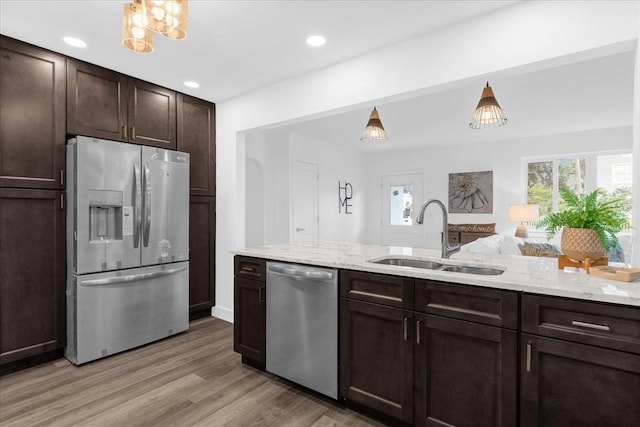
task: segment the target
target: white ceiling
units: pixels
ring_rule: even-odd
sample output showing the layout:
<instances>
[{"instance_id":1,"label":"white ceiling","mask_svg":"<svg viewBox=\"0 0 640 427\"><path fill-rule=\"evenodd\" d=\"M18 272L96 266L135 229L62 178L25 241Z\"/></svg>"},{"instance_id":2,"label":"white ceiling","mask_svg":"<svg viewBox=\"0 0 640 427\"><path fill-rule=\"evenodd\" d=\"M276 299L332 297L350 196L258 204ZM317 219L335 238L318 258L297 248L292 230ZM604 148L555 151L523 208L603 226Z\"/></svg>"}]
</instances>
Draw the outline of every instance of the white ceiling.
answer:
<instances>
[{"instance_id":1,"label":"white ceiling","mask_svg":"<svg viewBox=\"0 0 640 427\"><path fill-rule=\"evenodd\" d=\"M120 45L123 1L96 0L80 1L0 0L0 33L214 102L218 102L294 76L330 65L482 14L513 5L516 1L244 1L189 1L189 35L185 41L172 41L156 35L155 51L148 55L132 53ZM420 145L465 144L630 125L632 121L634 52L625 52L566 65L541 68L537 71L521 70L490 77L493 89L509 120L506 126L496 129L470 130L468 124L485 81L456 82L443 89L431 88L430 94L395 102L377 103L381 118L391 140L383 145L364 145L358 140L372 106L274 129L269 132L294 132L314 138L364 151L403 149ZM323 48L310 48L304 38L318 32L329 40ZM84 49L71 48L61 40L68 35L84 39L89 45ZM202 84L198 90L183 86L184 80L194 80Z\"/></svg>"},{"instance_id":2,"label":"white ceiling","mask_svg":"<svg viewBox=\"0 0 640 427\"><path fill-rule=\"evenodd\" d=\"M364 144L359 139L371 111L370 107L273 129L268 132L292 132L360 151L380 151L406 149L418 146L459 145L505 140L514 140L544 135L559 134L632 125L634 70L634 51L630 51L496 79L490 82L497 100L505 111L509 123L502 127L474 130L467 127L479 99L485 82L479 79L475 83L466 82L439 92L391 103L377 105L381 120L389 135L389 141L384 143Z\"/></svg>"},{"instance_id":3,"label":"white ceiling","mask_svg":"<svg viewBox=\"0 0 640 427\"><path fill-rule=\"evenodd\" d=\"M0 0L0 32L6 35L208 100L216 102L307 72L324 67L433 30L511 5L517 1L302 1L189 1L188 38L181 41L172 41L160 36L155 36L155 51L149 55L135 54L120 45L124 1L104 0L28 0ZM310 34L323 34L328 40L325 46L318 48L307 47L305 40ZM88 42L88 47L83 49L72 48L63 43L63 36L73 36ZM185 80L196 80L201 86L197 91L182 86Z\"/></svg>"}]
</instances>

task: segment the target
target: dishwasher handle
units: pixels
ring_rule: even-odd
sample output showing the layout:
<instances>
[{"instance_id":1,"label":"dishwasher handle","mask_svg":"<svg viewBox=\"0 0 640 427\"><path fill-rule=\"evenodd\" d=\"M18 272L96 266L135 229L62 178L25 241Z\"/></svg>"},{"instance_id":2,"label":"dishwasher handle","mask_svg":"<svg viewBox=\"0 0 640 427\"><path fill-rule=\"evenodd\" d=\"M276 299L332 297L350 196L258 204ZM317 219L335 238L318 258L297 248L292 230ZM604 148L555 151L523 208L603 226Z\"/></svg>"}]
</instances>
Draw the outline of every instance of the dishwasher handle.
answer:
<instances>
[{"instance_id":1,"label":"dishwasher handle","mask_svg":"<svg viewBox=\"0 0 640 427\"><path fill-rule=\"evenodd\" d=\"M326 281L334 279L334 272L321 270L311 270L300 268L294 265L284 264L269 264L268 269L270 272L285 276L316 281Z\"/></svg>"}]
</instances>

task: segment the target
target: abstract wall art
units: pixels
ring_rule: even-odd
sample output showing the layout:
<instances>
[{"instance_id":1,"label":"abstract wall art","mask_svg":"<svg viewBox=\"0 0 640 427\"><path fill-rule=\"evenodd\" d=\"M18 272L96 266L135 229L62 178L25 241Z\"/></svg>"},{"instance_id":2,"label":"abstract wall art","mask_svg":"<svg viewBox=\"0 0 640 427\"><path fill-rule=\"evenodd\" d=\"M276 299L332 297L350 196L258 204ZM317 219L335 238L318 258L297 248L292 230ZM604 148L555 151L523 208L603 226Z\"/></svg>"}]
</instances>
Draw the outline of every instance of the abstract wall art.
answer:
<instances>
[{"instance_id":1,"label":"abstract wall art","mask_svg":"<svg viewBox=\"0 0 640 427\"><path fill-rule=\"evenodd\" d=\"M481 172L449 173L449 213L493 213L493 171L483 171Z\"/></svg>"}]
</instances>

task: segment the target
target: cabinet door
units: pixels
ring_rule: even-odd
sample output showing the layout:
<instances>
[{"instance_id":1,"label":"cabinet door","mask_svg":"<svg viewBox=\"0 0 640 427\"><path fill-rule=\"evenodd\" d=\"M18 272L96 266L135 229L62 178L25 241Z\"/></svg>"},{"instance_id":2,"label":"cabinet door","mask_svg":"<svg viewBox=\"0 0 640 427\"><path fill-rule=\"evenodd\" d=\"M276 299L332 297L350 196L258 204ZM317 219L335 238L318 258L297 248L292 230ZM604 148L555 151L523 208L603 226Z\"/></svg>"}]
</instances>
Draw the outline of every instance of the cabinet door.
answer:
<instances>
[{"instance_id":1,"label":"cabinet door","mask_svg":"<svg viewBox=\"0 0 640 427\"><path fill-rule=\"evenodd\" d=\"M176 150L176 92L139 80L131 79L128 88L128 111L129 141L140 144Z\"/></svg>"},{"instance_id":2,"label":"cabinet door","mask_svg":"<svg viewBox=\"0 0 640 427\"><path fill-rule=\"evenodd\" d=\"M65 340L65 214L61 207L62 191L15 189L0 189L0 273L0 365L65 347Z\"/></svg>"},{"instance_id":3,"label":"cabinet door","mask_svg":"<svg viewBox=\"0 0 640 427\"><path fill-rule=\"evenodd\" d=\"M215 163L215 105L211 103L178 93L177 118L177 150L190 153L190 193L194 195L215 196L215 176L216 172Z\"/></svg>"},{"instance_id":4,"label":"cabinet door","mask_svg":"<svg viewBox=\"0 0 640 427\"><path fill-rule=\"evenodd\" d=\"M127 87L128 77L113 71L78 61L67 59L67 133L75 135L83 135L127 142Z\"/></svg>"},{"instance_id":5,"label":"cabinet door","mask_svg":"<svg viewBox=\"0 0 640 427\"><path fill-rule=\"evenodd\" d=\"M0 186L7 187L58 189L63 187L65 152L65 66L64 57L37 48L6 37L0 37Z\"/></svg>"},{"instance_id":6,"label":"cabinet door","mask_svg":"<svg viewBox=\"0 0 640 427\"><path fill-rule=\"evenodd\" d=\"M209 197L192 197L190 199L189 222L189 258L190 262L189 277L189 295L190 313L208 310L215 304L215 215L215 198Z\"/></svg>"},{"instance_id":7,"label":"cabinet door","mask_svg":"<svg viewBox=\"0 0 640 427\"><path fill-rule=\"evenodd\" d=\"M416 315L415 378L415 395L416 415L415 426L443 425L468 426L515 426L517 422L517 332L506 329L432 315Z\"/></svg>"},{"instance_id":8,"label":"cabinet door","mask_svg":"<svg viewBox=\"0 0 640 427\"><path fill-rule=\"evenodd\" d=\"M564 341L523 334L521 340L521 423L523 427L544 425L545 427L564 426L613 426L620 427L640 425L640 355L628 353Z\"/></svg>"},{"instance_id":9,"label":"cabinet door","mask_svg":"<svg viewBox=\"0 0 640 427\"><path fill-rule=\"evenodd\" d=\"M413 315L410 311L341 298L340 331L340 389L343 397L409 423L413 422Z\"/></svg>"},{"instance_id":10,"label":"cabinet door","mask_svg":"<svg viewBox=\"0 0 640 427\"><path fill-rule=\"evenodd\" d=\"M265 293L265 282L262 282L236 277L234 281L234 350L246 357L262 364L266 363L266 316Z\"/></svg>"}]
</instances>

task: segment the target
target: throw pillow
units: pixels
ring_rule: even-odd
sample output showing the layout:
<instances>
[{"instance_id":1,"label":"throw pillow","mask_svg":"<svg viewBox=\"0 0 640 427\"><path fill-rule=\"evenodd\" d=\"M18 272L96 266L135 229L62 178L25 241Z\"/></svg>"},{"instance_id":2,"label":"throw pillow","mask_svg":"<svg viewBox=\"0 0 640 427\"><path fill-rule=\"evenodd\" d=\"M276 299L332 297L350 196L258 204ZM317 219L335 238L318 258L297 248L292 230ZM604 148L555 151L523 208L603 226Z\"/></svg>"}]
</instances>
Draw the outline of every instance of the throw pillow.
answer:
<instances>
[{"instance_id":1,"label":"throw pillow","mask_svg":"<svg viewBox=\"0 0 640 427\"><path fill-rule=\"evenodd\" d=\"M563 253L554 245L547 243L536 243L524 242L521 244L517 244L520 251L523 256L550 257L556 258Z\"/></svg>"}]
</instances>

